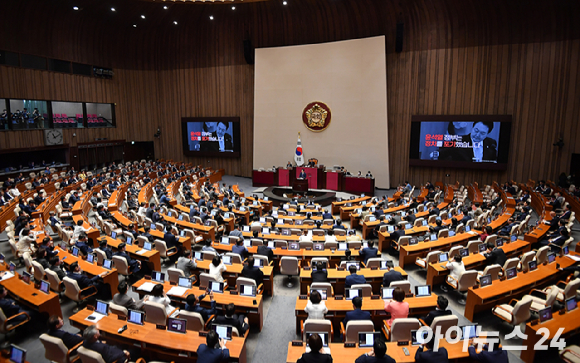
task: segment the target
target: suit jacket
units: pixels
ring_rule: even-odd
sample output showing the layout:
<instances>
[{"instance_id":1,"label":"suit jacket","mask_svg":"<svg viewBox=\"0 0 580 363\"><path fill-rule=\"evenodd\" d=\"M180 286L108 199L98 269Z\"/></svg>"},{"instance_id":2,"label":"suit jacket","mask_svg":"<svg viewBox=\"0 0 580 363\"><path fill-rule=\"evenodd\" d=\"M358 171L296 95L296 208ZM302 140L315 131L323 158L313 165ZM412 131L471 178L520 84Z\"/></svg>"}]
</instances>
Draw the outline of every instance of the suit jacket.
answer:
<instances>
[{"instance_id":1,"label":"suit jacket","mask_svg":"<svg viewBox=\"0 0 580 363\"><path fill-rule=\"evenodd\" d=\"M390 270L383 275L383 286L385 287L389 287L391 283L391 282L404 280L404 279L401 273L393 269Z\"/></svg>"},{"instance_id":2,"label":"suit jacket","mask_svg":"<svg viewBox=\"0 0 580 363\"><path fill-rule=\"evenodd\" d=\"M364 263L366 264L369 258L372 258L377 257L378 253L378 249L376 248L372 248L368 247L361 250L359 254L360 254L361 258L363 258Z\"/></svg>"},{"instance_id":3,"label":"suit jacket","mask_svg":"<svg viewBox=\"0 0 580 363\"><path fill-rule=\"evenodd\" d=\"M364 276L363 275L351 274L345 278L345 286L346 288L350 288L352 285L359 284L365 284L366 282L366 280Z\"/></svg>"},{"instance_id":4,"label":"suit jacket","mask_svg":"<svg viewBox=\"0 0 580 363\"><path fill-rule=\"evenodd\" d=\"M113 303L128 308L126 309L137 310L141 310L144 304L142 300L137 301L137 302L131 297L126 294L124 294L116 293L113 297Z\"/></svg>"},{"instance_id":5,"label":"suit jacket","mask_svg":"<svg viewBox=\"0 0 580 363\"><path fill-rule=\"evenodd\" d=\"M228 348L222 350L221 348L209 348L206 344L202 344L198 346L197 355L197 361L207 363L217 363L229 361L228 360L230 356Z\"/></svg>"},{"instance_id":6,"label":"suit jacket","mask_svg":"<svg viewBox=\"0 0 580 363\"><path fill-rule=\"evenodd\" d=\"M192 274L192 270L194 270L197 266L195 261L187 257L182 256L178 258L176 268L182 270L184 273L186 277L188 277Z\"/></svg>"},{"instance_id":7,"label":"suit jacket","mask_svg":"<svg viewBox=\"0 0 580 363\"><path fill-rule=\"evenodd\" d=\"M312 282L328 282L328 274L327 270L319 270L315 269L317 270L313 270L311 274Z\"/></svg>"},{"instance_id":8,"label":"suit jacket","mask_svg":"<svg viewBox=\"0 0 580 363\"><path fill-rule=\"evenodd\" d=\"M103 359L107 363L111 363L118 360L118 362L125 362L127 359L123 351L115 346L104 344L98 341L91 344L86 342L82 344L86 348L100 353Z\"/></svg>"},{"instance_id":9,"label":"suit jacket","mask_svg":"<svg viewBox=\"0 0 580 363\"><path fill-rule=\"evenodd\" d=\"M433 310L429 312L427 316L423 318L423 320L427 326L430 326L435 318L437 317L451 315L453 311L449 310Z\"/></svg>"},{"instance_id":10,"label":"suit jacket","mask_svg":"<svg viewBox=\"0 0 580 363\"><path fill-rule=\"evenodd\" d=\"M405 231L403 230L395 230L394 232L390 234L391 239L394 241L398 241L400 237L405 236Z\"/></svg>"},{"instance_id":11,"label":"suit jacket","mask_svg":"<svg viewBox=\"0 0 580 363\"><path fill-rule=\"evenodd\" d=\"M55 330L50 330L48 331L48 335L61 339L66 347L70 350L71 348L80 343L83 341L83 338L80 336L72 334L63 330L57 329L53 329Z\"/></svg>"},{"instance_id":12,"label":"suit jacket","mask_svg":"<svg viewBox=\"0 0 580 363\"><path fill-rule=\"evenodd\" d=\"M507 257L502 249L496 248L495 248L492 252L484 256L486 257L486 266L488 266L494 264L498 264L503 267L506 261L507 261Z\"/></svg>"},{"instance_id":13,"label":"suit jacket","mask_svg":"<svg viewBox=\"0 0 580 363\"><path fill-rule=\"evenodd\" d=\"M474 347L470 346L468 350L470 358L476 361L484 363L509 363L507 351L502 350L495 347L496 350L491 352L484 350L479 353L476 352Z\"/></svg>"},{"instance_id":14,"label":"suit jacket","mask_svg":"<svg viewBox=\"0 0 580 363\"><path fill-rule=\"evenodd\" d=\"M474 157L474 151L473 153L471 134L462 136L462 141L470 144L470 148L443 148L439 150L440 152L439 160L466 161L471 162ZM488 137L483 140L483 152L482 159L486 161L495 161L497 158L497 144L495 140Z\"/></svg>"},{"instance_id":15,"label":"suit jacket","mask_svg":"<svg viewBox=\"0 0 580 363\"><path fill-rule=\"evenodd\" d=\"M423 347L418 347L420 348L416 351L415 358L415 362L420 363L447 363L449 362L448 358L448 354L447 350L443 347L439 347L437 351L429 350L423 350Z\"/></svg>"},{"instance_id":16,"label":"suit jacket","mask_svg":"<svg viewBox=\"0 0 580 363\"><path fill-rule=\"evenodd\" d=\"M99 277L99 275L95 276L91 279L82 274L77 273L69 272L68 277L76 281L80 289L82 289L95 285L96 282Z\"/></svg>"},{"instance_id":17,"label":"suit jacket","mask_svg":"<svg viewBox=\"0 0 580 363\"><path fill-rule=\"evenodd\" d=\"M371 320L371 315L369 311L364 311L358 308L351 311L347 311L346 314L345 318L343 321L345 327L345 329L348 322L351 321Z\"/></svg>"},{"instance_id":18,"label":"suit jacket","mask_svg":"<svg viewBox=\"0 0 580 363\"><path fill-rule=\"evenodd\" d=\"M360 356L355 360L355 363L396 363L396 362L393 358L386 354L382 357L380 358L373 356L368 356L364 354Z\"/></svg>"},{"instance_id":19,"label":"suit jacket","mask_svg":"<svg viewBox=\"0 0 580 363\"><path fill-rule=\"evenodd\" d=\"M7 318L8 318L21 312L19 307L15 302L15 301L9 298L2 298L4 299L0 299L0 307L4 313Z\"/></svg>"},{"instance_id":20,"label":"suit jacket","mask_svg":"<svg viewBox=\"0 0 580 363\"><path fill-rule=\"evenodd\" d=\"M178 250L180 247L179 242L178 242L176 237L173 234L167 233L165 234L164 235L164 240L168 249L172 247L176 247Z\"/></svg>"},{"instance_id":21,"label":"suit jacket","mask_svg":"<svg viewBox=\"0 0 580 363\"><path fill-rule=\"evenodd\" d=\"M268 246L260 245L262 246L258 246L258 248L256 254L260 255L267 256L269 262L273 260L274 256L273 250L267 247Z\"/></svg>"},{"instance_id":22,"label":"suit jacket","mask_svg":"<svg viewBox=\"0 0 580 363\"><path fill-rule=\"evenodd\" d=\"M218 316L213 320L213 324L224 325L231 325L237 329L240 336L243 336L250 326L244 322L244 316L235 314L232 317Z\"/></svg>"},{"instance_id":23,"label":"suit jacket","mask_svg":"<svg viewBox=\"0 0 580 363\"><path fill-rule=\"evenodd\" d=\"M263 283L263 278L264 274L263 273L258 267L254 267L244 266L241 273L242 276L248 278L253 279L256 283L258 285L262 283Z\"/></svg>"},{"instance_id":24,"label":"suit jacket","mask_svg":"<svg viewBox=\"0 0 580 363\"><path fill-rule=\"evenodd\" d=\"M185 305L185 309L186 311L195 312L200 314L204 320L205 323L211 315L215 315L216 313L216 304L215 300L210 302L212 303L211 304L210 309L203 308L198 304L194 305L196 306L191 306L187 304ZM205 296L206 295L202 295L198 297L201 301Z\"/></svg>"},{"instance_id":25,"label":"suit jacket","mask_svg":"<svg viewBox=\"0 0 580 363\"><path fill-rule=\"evenodd\" d=\"M331 363L334 361L333 360L330 354L322 354L318 352L310 352L308 353L304 353L297 361L297 363Z\"/></svg>"}]
</instances>

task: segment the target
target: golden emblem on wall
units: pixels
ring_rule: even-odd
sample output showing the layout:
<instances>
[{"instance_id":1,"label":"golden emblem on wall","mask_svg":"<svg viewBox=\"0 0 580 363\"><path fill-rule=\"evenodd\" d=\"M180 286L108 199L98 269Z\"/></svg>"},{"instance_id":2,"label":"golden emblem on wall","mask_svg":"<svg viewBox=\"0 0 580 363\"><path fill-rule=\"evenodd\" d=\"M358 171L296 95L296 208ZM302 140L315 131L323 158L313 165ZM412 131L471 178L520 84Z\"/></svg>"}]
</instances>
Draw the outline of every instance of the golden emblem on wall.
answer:
<instances>
[{"instance_id":1,"label":"golden emblem on wall","mask_svg":"<svg viewBox=\"0 0 580 363\"><path fill-rule=\"evenodd\" d=\"M316 132L322 131L326 129L329 125L331 120L331 113L329 107L325 103L317 101L308 104L304 109L302 117L304 125L310 130Z\"/></svg>"}]
</instances>

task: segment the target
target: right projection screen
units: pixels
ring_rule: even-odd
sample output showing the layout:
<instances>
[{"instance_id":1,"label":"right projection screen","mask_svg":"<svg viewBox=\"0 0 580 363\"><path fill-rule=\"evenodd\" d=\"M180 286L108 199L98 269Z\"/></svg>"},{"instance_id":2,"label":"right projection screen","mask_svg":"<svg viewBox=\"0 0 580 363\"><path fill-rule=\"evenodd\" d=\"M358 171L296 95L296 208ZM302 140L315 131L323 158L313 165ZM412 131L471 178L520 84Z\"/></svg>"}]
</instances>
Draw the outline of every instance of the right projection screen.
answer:
<instances>
[{"instance_id":1,"label":"right projection screen","mask_svg":"<svg viewBox=\"0 0 580 363\"><path fill-rule=\"evenodd\" d=\"M255 61L254 141L253 169L286 166L287 161L293 161L299 131L301 136L304 159L317 158L320 164L330 167L337 165L343 166L354 175L360 170L364 176L370 170L374 176L376 187L390 188L389 173L385 36L320 44L255 49ZM307 129L302 121L302 113L306 105L317 101L325 103L331 109L331 123L324 131L314 132Z\"/></svg>"}]
</instances>

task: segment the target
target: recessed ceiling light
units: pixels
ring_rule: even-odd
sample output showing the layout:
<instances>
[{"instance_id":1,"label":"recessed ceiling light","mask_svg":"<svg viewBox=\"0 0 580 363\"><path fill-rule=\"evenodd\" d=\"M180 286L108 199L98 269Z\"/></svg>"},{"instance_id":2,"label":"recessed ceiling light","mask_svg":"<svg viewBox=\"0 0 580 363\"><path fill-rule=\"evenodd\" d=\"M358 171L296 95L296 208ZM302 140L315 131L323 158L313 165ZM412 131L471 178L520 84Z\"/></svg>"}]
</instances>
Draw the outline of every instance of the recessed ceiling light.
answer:
<instances>
[{"instance_id":1,"label":"recessed ceiling light","mask_svg":"<svg viewBox=\"0 0 580 363\"><path fill-rule=\"evenodd\" d=\"M74 5L73 10L78 11L79 9L79 7L75 6Z\"/></svg>"},{"instance_id":2,"label":"recessed ceiling light","mask_svg":"<svg viewBox=\"0 0 580 363\"><path fill-rule=\"evenodd\" d=\"M174 26L175 25L178 25L178 22L177 21L173 21Z\"/></svg>"},{"instance_id":3,"label":"recessed ceiling light","mask_svg":"<svg viewBox=\"0 0 580 363\"><path fill-rule=\"evenodd\" d=\"M210 20L214 20L214 17L212 16L209 17Z\"/></svg>"},{"instance_id":4,"label":"recessed ceiling light","mask_svg":"<svg viewBox=\"0 0 580 363\"><path fill-rule=\"evenodd\" d=\"M234 6L232 6L232 10L235 10L237 8Z\"/></svg>"},{"instance_id":5,"label":"recessed ceiling light","mask_svg":"<svg viewBox=\"0 0 580 363\"><path fill-rule=\"evenodd\" d=\"M133 27L136 28L138 26L135 24L133 24Z\"/></svg>"},{"instance_id":6,"label":"recessed ceiling light","mask_svg":"<svg viewBox=\"0 0 580 363\"><path fill-rule=\"evenodd\" d=\"M115 12L117 10L113 7L112 6L111 11Z\"/></svg>"},{"instance_id":7,"label":"recessed ceiling light","mask_svg":"<svg viewBox=\"0 0 580 363\"><path fill-rule=\"evenodd\" d=\"M287 1L283 1L283 5L287 5Z\"/></svg>"},{"instance_id":8,"label":"recessed ceiling light","mask_svg":"<svg viewBox=\"0 0 580 363\"><path fill-rule=\"evenodd\" d=\"M168 8L168 6L163 6L163 9L167 10Z\"/></svg>"},{"instance_id":9,"label":"recessed ceiling light","mask_svg":"<svg viewBox=\"0 0 580 363\"><path fill-rule=\"evenodd\" d=\"M141 18L144 19L145 19L145 15L141 15Z\"/></svg>"}]
</instances>

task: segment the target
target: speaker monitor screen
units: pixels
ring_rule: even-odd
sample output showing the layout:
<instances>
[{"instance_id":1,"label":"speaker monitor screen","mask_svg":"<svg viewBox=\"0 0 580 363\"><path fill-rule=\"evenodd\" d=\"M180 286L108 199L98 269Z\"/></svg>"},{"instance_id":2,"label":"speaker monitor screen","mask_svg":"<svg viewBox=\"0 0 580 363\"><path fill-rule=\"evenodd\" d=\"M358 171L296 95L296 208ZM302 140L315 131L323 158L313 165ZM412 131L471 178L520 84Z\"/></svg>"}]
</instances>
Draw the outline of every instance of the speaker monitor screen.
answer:
<instances>
[{"instance_id":1,"label":"speaker monitor screen","mask_svg":"<svg viewBox=\"0 0 580 363\"><path fill-rule=\"evenodd\" d=\"M182 118L182 142L184 154L190 156L197 156L240 157L241 153L240 134L240 119L237 117L230 117L226 118L218 117L213 118Z\"/></svg>"}]
</instances>

